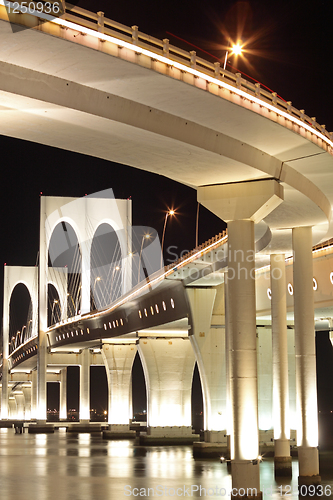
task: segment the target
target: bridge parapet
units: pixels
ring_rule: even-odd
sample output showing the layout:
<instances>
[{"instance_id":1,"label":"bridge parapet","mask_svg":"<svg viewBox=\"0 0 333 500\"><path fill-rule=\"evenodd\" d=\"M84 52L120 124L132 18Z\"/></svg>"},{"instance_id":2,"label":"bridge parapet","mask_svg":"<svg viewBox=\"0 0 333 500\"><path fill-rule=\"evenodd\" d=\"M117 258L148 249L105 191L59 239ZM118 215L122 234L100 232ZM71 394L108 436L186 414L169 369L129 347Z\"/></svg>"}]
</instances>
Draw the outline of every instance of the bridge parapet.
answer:
<instances>
[{"instance_id":1,"label":"bridge parapet","mask_svg":"<svg viewBox=\"0 0 333 500\"><path fill-rule=\"evenodd\" d=\"M202 72L219 79L224 82L230 84L236 88L250 93L257 98L263 99L277 108L299 119L306 124L315 129L330 140L333 141L333 133L329 133L324 126L317 123L316 118L307 116L304 110L299 110L292 105L291 101L287 101L278 95L255 80L251 82L242 77L240 73L234 73L220 67L218 62L213 63L197 56L195 51L187 51L170 44L168 39L159 40L159 39L139 31L137 26L129 27L105 17L103 12L94 13L76 6L71 8L71 13L66 12L63 17L64 20L78 24L103 34L119 38L123 41L133 44L140 48L148 50L191 68Z\"/></svg>"},{"instance_id":2,"label":"bridge parapet","mask_svg":"<svg viewBox=\"0 0 333 500\"><path fill-rule=\"evenodd\" d=\"M291 101L287 101L278 95L255 80L251 82L242 77L241 73L235 73L221 68L218 62L213 63L197 56L195 51L187 51L176 46L170 44L168 39L161 40L152 36L139 31L137 26L129 27L105 17L103 12L94 13L82 8L74 6L70 8L70 13L66 12L63 17L64 20L78 24L103 34L119 38L124 41L135 45L140 48L152 51L157 54L212 76L232 85L236 88L249 92L254 96L263 99L282 110L306 123L331 140L333 140L333 134L328 132L324 126L317 123L316 118L307 116L304 110L299 110L292 105Z\"/></svg>"}]
</instances>

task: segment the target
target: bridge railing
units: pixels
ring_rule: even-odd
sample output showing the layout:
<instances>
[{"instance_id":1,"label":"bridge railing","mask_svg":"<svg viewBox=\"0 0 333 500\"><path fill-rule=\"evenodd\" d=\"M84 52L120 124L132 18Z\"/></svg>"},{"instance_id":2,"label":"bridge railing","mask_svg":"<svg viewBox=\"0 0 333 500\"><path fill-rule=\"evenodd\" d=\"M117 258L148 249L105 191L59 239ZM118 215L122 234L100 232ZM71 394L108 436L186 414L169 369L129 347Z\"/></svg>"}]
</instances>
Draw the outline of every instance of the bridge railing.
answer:
<instances>
[{"instance_id":1,"label":"bridge railing","mask_svg":"<svg viewBox=\"0 0 333 500\"><path fill-rule=\"evenodd\" d=\"M167 271L175 268L182 264L183 262L187 260L192 256L199 252L205 253L205 249L206 250L210 251L209 247L215 243L217 243L227 236L227 230L226 230L221 233L218 234L213 237L182 256L182 257L168 265L164 267L164 270Z\"/></svg>"},{"instance_id":2,"label":"bridge railing","mask_svg":"<svg viewBox=\"0 0 333 500\"><path fill-rule=\"evenodd\" d=\"M64 14L63 19L110 36L116 37L123 41L133 44L180 63L193 69L200 71L248 93L299 119L301 121L309 125L332 141L333 139L333 133L329 133L324 126L317 123L316 118L306 115L304 110L299 110L293 106L291 101L286 101L276 94L262 87L259 82L255 83L249 81L242 77L241 73L233 73L227 70L222 69L219 62L213 63L197 56L195 51L187 51L170 44L168 39L161 40L140 31L137 26L128 27L122 24L105 17L103 12L94 13L82 8L67 4L70 11Z\"/></svg>"}]
</instances>

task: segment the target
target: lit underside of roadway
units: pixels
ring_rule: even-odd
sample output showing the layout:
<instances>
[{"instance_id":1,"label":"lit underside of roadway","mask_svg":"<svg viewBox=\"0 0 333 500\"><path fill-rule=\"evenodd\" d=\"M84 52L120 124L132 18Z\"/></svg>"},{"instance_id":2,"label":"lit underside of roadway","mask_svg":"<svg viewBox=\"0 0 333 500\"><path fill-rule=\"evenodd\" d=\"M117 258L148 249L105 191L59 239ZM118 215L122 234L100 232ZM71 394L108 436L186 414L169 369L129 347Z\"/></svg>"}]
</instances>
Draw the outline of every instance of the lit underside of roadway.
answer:
<instances>
[{"instance_id":1,"label":"lit underside of roadway","mask_svg":"<svg viewBox=\"0 0 333 500\"><path fill-rule=\"evenodd\" d=\"M210 185L264 179L277 179L284 186L284 202L263 220L272 231L272 240L266 252L288 252L291 248L291 228L304 225L313 226L313 244L333 236L333 230L330 223L333 194L333 164L331 135L324 135L300 120L274 107L265 99L218 82L216 78L184 66L182 70L165 57L150 55L130 44L104 36L104 42L97 38L102 35L61 20L43 24L37 29L29 29L13 34L9 23L2 19L0 23L0 130L1 134L109 160L166 176L194 188ZM0 5L1 18L6 19L6 10Z\"/></svg>"}]
</instances>

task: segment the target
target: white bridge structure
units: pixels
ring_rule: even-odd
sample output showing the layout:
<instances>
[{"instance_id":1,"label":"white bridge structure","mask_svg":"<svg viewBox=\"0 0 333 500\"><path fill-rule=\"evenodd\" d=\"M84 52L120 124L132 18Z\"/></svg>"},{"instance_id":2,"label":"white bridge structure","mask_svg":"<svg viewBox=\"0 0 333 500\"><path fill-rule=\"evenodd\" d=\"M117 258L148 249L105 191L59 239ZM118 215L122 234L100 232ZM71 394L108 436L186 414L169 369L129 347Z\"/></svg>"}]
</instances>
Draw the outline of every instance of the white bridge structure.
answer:
<instances>
[{"instance_id":1,"label":"white bridge structure","mask_svg":"<svg viewBox=\"0 0 333 500\"><path fill-rule=\"evenodd\" d=\"M144 368L148 400L148 435L154 438L191 439L191 384L194 365L197 361L204 397L205 441L197 447L220 448L229 436L233 488L256 488L260 498L258 443L274 442L275 474L291 474L290 439L297 432L299 484L318 484L319 477L315 342L315 327L330 331L332 316L333 266L331 255L333 186L333 138L323 125L272 93L196 56L150 36L105 18L102 12L95 14L73 6L57 18L31 11L12 14L10 20L25 29L13 34L4 2L0 0L0 134L102 158L170 177L197 190L199 202L228 223L228 236L218 237L179 263L151 274L139 268L139 284L133 277L129 202L89 197L78 202L85 210L63 212L63 200L42 198L39 268L5 268L5 277L1 419L16 415L46 421L46 380L60 380L61 417L65 418L65 395L66 365L80 364L80 418L85 423L89 418L89 365L105 364L109 383L109 422L115 431L129 425L131 368L137 349ZM122 231L118 239L122 264L111 261L108 276L110 304L100 307L99 282L91 267L92 238L102 223ZM47 254L53 231L59 223L73 227L80 249L80 296L69 293L70 273L56 266L49 268ZM26 284L32 300L31 325L9 346L9 309L11 293L19 281ZM51 282L59 293L49 312L51 323L57 309L57 323L48 325L47 296ZM120 287L116 295L112 291L117 279ZM140 267L142 254L139 250L136 259ZM67 318L70 307L76 314ZM11 384L22 383L9 392Z\"/></svg>"}]
</instances>

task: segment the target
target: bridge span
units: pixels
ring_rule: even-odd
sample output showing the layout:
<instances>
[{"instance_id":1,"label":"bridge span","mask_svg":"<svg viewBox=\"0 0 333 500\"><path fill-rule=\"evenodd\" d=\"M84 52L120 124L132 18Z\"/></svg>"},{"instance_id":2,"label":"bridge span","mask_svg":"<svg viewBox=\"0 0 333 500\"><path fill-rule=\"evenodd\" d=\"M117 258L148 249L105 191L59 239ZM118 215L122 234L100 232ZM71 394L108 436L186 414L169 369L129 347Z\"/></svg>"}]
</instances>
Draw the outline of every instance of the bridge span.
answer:
<instances>
[{"instance_id":1,"label":"bridge span","mask_svg":"<svg viewBox=\"0 0 333 500\"><path fill-rule=\"evenodd\" d=\"M148 278L144 289L129 290L132 275L128 226L122 215L128 208L124 203L119 212L124 234L118 243L125 261L121 269L121 299L97 313L91 310L91 291L96 292L99 282L88 265L91 247L86 244L88 232L81 215L82 274L81 312L68 321L64 317L55 325L48 327L48 247L54 226L47 227L47 200L42 198L40 255L38 273L38 320L35 333L36 339L15 347L9 357L9 294L4 326L2 393L2 418L8 418L8 388L9 366L14 374L26 365L31 370L37 357L37 407L35 417L42 422L46 417L46 386L48 361L62 367L60 355L70 349L79 349L81 372L81 420L89 420L89 365L95 348L101 352L109 379L110 426L127 426L131 367L138 348L147 381L149 434L154 439L170 436L191 440L190 409L190 389L194 363L198 363L204 398L206 447L219 448L229 434L233 487L259 487L258 443L273 439L276 474L291 474L290 430L297 430L300 484L319 483L318 436L314 326L315 315L330 330L332 272L329 268L332 232L333 175L332 134L305 113L273 94L196 56L171 46L167 40L161 41L105 18L103 13L94 14L75 7L57 18L34 12L18 13L13 22L26 28L17 35L12 32L4 2L0 0L0 133L121 163L169 177L196 189L200 203L228 223L228 241L217 240L216 247L227 248L223 263L214 260L215 249L202 249L214 262L202 264L200 251L192 260ZM196 278L176 274L194 266L204 267ZM65 303L64 278L58 279L59 303ZM111 271L109 297L113 298L112 283L117 275L115 264ZM254 240L262 240L259 254ZM56 217L55 221L67 223L69 219ZM106 223L116 223L111 213ZM325 248L311 251L316 244ZM295 327L287 329L290 320Z\"/></svg>"}]
</instances>

